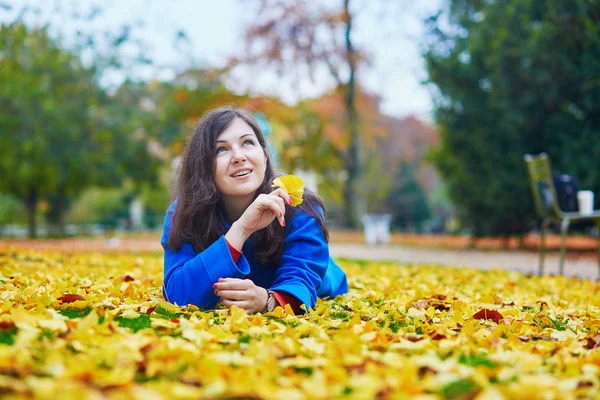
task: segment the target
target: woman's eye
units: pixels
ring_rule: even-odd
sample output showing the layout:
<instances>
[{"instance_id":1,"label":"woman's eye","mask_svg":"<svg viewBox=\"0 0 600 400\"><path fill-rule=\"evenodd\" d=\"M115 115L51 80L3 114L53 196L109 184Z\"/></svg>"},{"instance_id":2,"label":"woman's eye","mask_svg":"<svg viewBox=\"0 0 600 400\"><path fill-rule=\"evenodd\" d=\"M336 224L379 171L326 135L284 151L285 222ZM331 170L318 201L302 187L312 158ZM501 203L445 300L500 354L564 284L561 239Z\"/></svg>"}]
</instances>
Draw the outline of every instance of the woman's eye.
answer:
<instances>
[{"instance_id":1,"label":"woman's eye","mask_svg":"<svg viewBox=\"0 0 600 400\"><path fill-rule=\"evenodd\" d=\"M244 145L249 144L254 145L254 141L249 139L244 141Z\"/></svg>"},{"instance_id":2,"label":"woman's eye","mask_svg":"<svg viewBox=\"0 0 600 400\"><path fill-rule=\"evenodd\" d=\"M216 149L216 153L218 154L226 150L226 148L224 147L220 147Z\"/></svg>"}]
</instances>

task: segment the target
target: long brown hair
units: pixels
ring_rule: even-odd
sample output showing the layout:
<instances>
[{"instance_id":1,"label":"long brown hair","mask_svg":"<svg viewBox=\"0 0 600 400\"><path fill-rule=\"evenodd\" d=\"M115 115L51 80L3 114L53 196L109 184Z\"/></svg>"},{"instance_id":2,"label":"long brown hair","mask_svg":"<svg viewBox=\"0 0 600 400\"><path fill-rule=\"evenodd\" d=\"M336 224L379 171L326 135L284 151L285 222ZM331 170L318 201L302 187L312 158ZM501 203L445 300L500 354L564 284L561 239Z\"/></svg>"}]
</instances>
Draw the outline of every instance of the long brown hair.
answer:
<instances>
[{"instance_id":1,"label":"long brown hair","mask_svg":"<svg viewBox=\"0 0 600 400\"><path fill-rule=\"evenodd\" d=\"M183 152L172 197L176 204L173 216L172 229L169 234L168 245L171 250L178 251L184 241L190 242L198 253L203 251L227 232L223 218L224 213L222 199L214 181L213 168L217 137L236 118L243 120L251 127L264 151L268 153L268 147L265 138L252 115L245 110L228 107L222 107L207 112L199 121ZM265 228L254 233L250 238L256 245L255 258L265 265L277 266L283 251L284 237L284 229L276 219ZM294 208L286 204L286 226L297 209L302 210L316 219L326 239L330 239L325 220L325 210L321 200L315 193L305 189L302 204ZM278 174L273 167L270 155L266 161L265 177L261 185L256 191L256 195L269 193L274 189L270 186Z\"/></svg>"}]
</instances>

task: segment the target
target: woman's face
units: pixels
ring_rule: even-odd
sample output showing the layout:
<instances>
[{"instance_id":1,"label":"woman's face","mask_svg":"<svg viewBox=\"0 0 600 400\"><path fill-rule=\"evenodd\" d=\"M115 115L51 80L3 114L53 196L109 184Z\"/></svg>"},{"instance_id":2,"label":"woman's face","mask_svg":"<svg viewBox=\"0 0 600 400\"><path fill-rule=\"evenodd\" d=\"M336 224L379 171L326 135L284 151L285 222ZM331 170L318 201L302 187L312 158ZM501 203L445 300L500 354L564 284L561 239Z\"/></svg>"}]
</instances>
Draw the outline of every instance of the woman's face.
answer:
<instances>
[{"instance_id":1,"label":"woman's face","mask_svg":"<svg viewBox=\"0 0 600 400\"><path fill-rule=\"evenodd\" d=\"M261 146L253 130L246 122L239 118L235 118L224 131L219 134L216 145L214 163L214 176L217 189L224 199L238 197L253 196L264 180L266 165L266 153Z\"/></svg>"}]
</instances>

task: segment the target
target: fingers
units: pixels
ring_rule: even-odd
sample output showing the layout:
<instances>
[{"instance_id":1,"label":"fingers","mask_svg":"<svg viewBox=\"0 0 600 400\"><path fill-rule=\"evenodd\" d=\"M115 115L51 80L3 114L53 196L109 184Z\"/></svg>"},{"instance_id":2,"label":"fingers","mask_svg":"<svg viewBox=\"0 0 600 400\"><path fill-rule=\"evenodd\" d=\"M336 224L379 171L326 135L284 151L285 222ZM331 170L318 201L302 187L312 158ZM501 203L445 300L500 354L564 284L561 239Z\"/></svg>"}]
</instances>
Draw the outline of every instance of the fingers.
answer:
<instances>
[{"instance_id":1,"label":"fingers","mask_svg":"<svg viewBox=\"0 0 600 400\"><path fill-rule=\"evenodd\" d=\"M247 311L250 309L250 305L248 301L244 300L237 300L225 298L223 298L223 304L227 306L228 307L230 307L234 305Z\"/></svg>"},{"instance_id":2,"label":"fingers","mask_svg":"<svg viewBox=\"0 0 600 400\"><path fill-rule=\"evenodd\" d=\"M285 220L284 218L286 211L284 200L284 199L278 196L274 195L269 195L275 202L277 204L279 211L278 218L282 226L285 226Z\"/></svg>"},{"instance_id":3,"label":"fingers","mask_svg":"<svg viewBox=\"0 0 600 400\"><path fill-rule=\"evenodd\" d=\"M236 300L240 301L245 300L249 300L251 299L251 295L250 291L246 290L215 290L215 294L220 297L224 299L226 298L232 300Z\"/></svg>"},{"instance_id":4,"label":"fingers","mask_svg":"<svg viewBox=\"0 0 600 400\"><path fill-rule=\"evenodd\" d=\"M286 203L291 205L292 204L292 200L290 196L285 190L281 188L278 188L276 189L269 194L271 195L275 195L283 199Z\"/></svg>"},{"instance_id":5,"label":"fingers","mask_svg":"<svg viewBox=\"0 0 600 400\"><path fill-rule=\"evenodd\" d=\"M213 289L220 290L246 290L250 288L254 285L253 281L249 279L227 278L219 278L218 282L213 285Z\"/></svg>"},{"instance_id":6,"label":"fingers","mask_svg":"<svg viewBox=\"0 0 600 400\"><path fill-rule=\"evenodd\" d=\"M283 199L277 196L272 195L268 195L263 198L259 207L265 210L265 209L270 211L278 218L279 222L282 226L285 226L285 217L284 219L285 211L285 206L283 202Z\"/></svg>"},{"instance_id":7,"label":"fingers","mask_svg":"<svg viewBox=\"0 0 600 400\"><path fill-rule=\"evenodd\" d=\"M244 280L235 278L219 278L219 281L213 285L214 294L220 297L227 298L234 300L247 300L251 298L251 293L250 289L255 285L251 280L245 279Z\"/></svg>"}]
</instances>

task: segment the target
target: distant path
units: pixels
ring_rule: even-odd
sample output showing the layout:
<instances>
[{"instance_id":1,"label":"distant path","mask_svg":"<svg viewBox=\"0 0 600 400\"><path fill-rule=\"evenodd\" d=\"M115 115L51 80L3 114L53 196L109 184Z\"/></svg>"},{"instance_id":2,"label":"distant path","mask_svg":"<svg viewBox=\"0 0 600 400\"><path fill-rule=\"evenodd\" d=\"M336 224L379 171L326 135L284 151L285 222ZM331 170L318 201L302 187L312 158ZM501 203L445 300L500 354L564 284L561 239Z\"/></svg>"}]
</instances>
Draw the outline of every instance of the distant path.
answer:
<instances>
[{"instance_id":1,"label":"distant path","mask_svg":"<svg viewBox=\"0 0 600 400\"><path fill-rule=\"evenodd\" d=\"M434 264L469 267L481 269L499 268L516 270L527 273L537 273L538 265L538 252L513 250L509 251L460 250L398 246L382 246L372 247L358 243L334 243L330 245L330 253L335 258L348 258L381 261L393 261L405 263ZM83 238L59 240L0 240L0 249L12 246L26 249L45 250L80 251L162 251L158 237L149 236L138 238L125 238L109 241L105 239L89 239ZM567 259L565 263L565 274L569 276L578 276L596 279L598 275L596 258L589 252L582 256L572 251L567 253ZM545 272L551 274L558 274L558 262L559 258L556 251L546 256Z\"/></svg>"},{"instance_id":2,"label":"distant path","mask_svg":"<svg viewBox=\"0 0 600 400\"><path fill-rule=\"evenodd\" d=\"M330 254L335 258L337 257L383 261L395 261L403 263L436 264L483 269L489 269L498 268L515 270L527 273L537 273L539 264L538 252L508 251L458 250L414 248L395 246L378 246L374 247L358 244L330 244ZM596 259L589 255L581 256L567 253L567 258L565 262L565 276L578 276L595 279L598 275L598 265ZM554 252L545 256L544 270L546 274L558 274L559 255Z\"/></svg>"}]
</instances>

